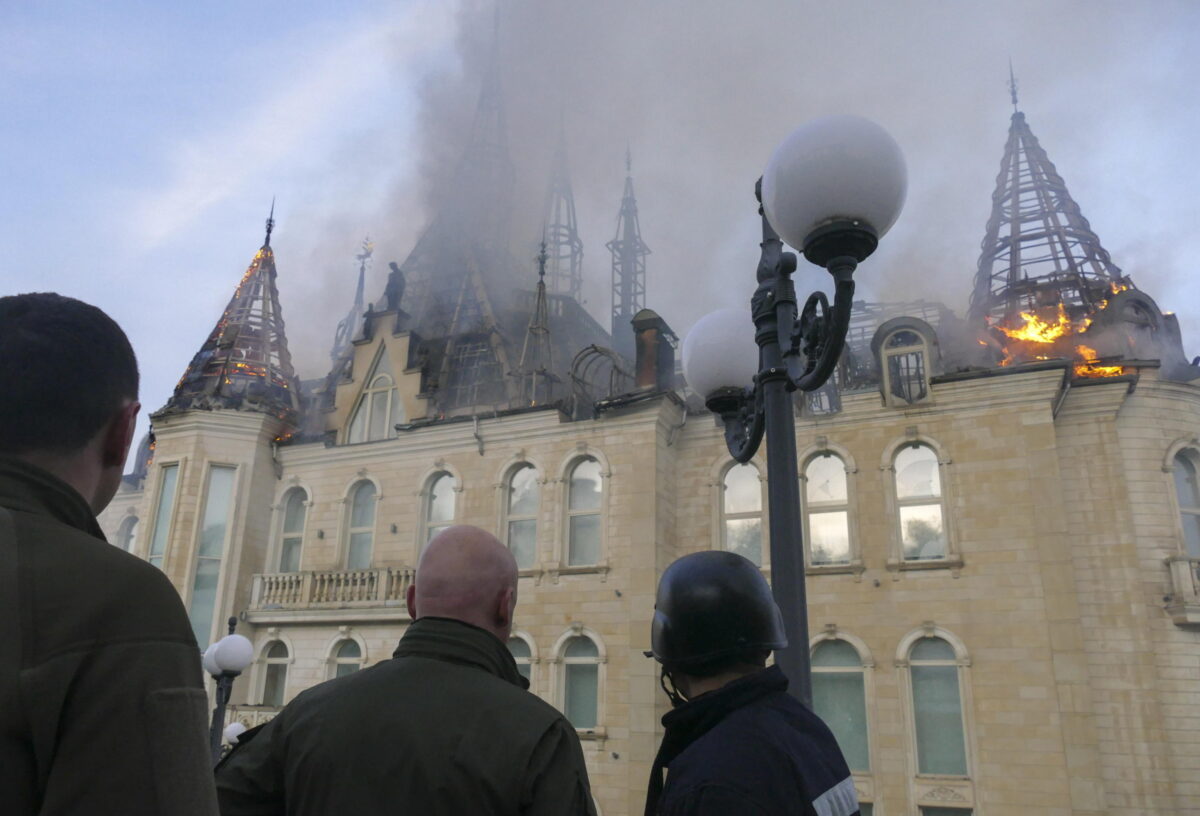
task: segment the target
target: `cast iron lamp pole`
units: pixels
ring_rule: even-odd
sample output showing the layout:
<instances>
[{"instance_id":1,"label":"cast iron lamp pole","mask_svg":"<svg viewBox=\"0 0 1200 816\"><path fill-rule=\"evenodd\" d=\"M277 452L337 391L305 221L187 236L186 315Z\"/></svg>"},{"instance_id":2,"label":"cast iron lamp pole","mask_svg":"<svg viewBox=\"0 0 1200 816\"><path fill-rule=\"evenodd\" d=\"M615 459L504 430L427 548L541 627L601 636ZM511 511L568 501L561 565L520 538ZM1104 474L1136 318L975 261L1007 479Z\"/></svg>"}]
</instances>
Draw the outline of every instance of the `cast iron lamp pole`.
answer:
<instances>
[{"instance_id":1,"label":"cast iron lamp pole","mask_svg":"<svg viewBox=\"0 0 1200 816\"><path fill-rule=\"evenodd\" d=\"M210 728L210 746L213 764L220 760L226 706L230 698L233 682L253 661L253 647L249 640L241 635L234 634L237 622L237 617L229 617L228 622L228 634L208 647L203 654L202 664L204 668L216 681L215 702Z\"/></svg>"},{"instance_id":2,"label":"cast iron lamp pole","mask_svg":"<svg viewBox=\"0 0 1200 816\"><path fill-rule=\"evenodd\" d=\"M784 618L789 646L776 652L776 662L788 677L790 692L810 707L812 698L798 466L792 392L819 389L833 373L845 344L855 287L853 275L858 263L870 255L898 215L906 190L906 171L898 146L880 126L858 117L838 116L812 122L793 133L775 152L756 188L762 224L761 256L757 270L758 286L750 302L758 352L758 369L746 372L737 336L746 333L745 313L722 309L701 319L685 340L683 353L686 378L724 425L726 443L732 458L743 464L753 458L765 434L767 439L768 520L773 594ZM781 235L812 262L827 269L834 281L833 308L822 291L811 294L798 314L793 274L798 263L795 254L783 251ZM753 387L743 387L752 374Z\"/></svg>"}]
</instances>

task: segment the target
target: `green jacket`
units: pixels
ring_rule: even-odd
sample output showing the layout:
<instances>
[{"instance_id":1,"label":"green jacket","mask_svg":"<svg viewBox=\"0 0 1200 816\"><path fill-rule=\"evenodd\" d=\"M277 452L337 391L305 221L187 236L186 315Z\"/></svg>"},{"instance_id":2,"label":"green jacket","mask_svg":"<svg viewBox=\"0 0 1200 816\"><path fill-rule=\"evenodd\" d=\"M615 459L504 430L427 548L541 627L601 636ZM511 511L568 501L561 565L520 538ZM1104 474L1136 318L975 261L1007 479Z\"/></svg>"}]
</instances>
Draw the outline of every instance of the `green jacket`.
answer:
<instances>
[{"instance_id":1,"label":"green jacket","mask_svg":"<svg viewBox=\"0 0 1200 816\"><path fill-rule=\"evenodd\" d=\"M106 543L89 506L74 489L47 472L11 457L0 456L0 810L7 816L70 814L151 814L197 816L216 812L206 725L206 702L197 646L178 594L160 570Z\"/></svg>"},{"instance_id":2,"label":"green jacket","mask_svg":"<svg viewBox=\"0 0 1200 816\"><path fill-rule=\"evenodd\" d=\"M527 691L508 648L489 632L459 621L427 617L410 624L391 660L304 691L248 742L241 742L217 770L217 787L222 816L261 814L321 816L411 813L426 816L569 816L594 814L586 770L577 734L560 712Z\"/></svg>"}]
</instances>

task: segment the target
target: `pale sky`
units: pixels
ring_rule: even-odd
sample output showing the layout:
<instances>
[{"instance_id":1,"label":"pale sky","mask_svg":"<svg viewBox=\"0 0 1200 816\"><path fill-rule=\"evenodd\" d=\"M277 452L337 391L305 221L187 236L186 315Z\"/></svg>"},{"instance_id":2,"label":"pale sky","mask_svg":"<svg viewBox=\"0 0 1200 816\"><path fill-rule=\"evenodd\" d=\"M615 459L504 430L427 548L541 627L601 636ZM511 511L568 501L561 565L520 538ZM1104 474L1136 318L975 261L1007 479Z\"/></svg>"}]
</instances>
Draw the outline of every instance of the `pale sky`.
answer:
<instances>
[{"instance_id":1,"label":"pale sky","mask_svg":"<svg viewBox=\"0 0 1200 816\"><path fill-rule=\"evenodd\" d=\"M564 120L585 250L585 293L592 313L607 325L609 265L603 242L611 239L630 146L645 238L650 247L647 301L682 335L701 314L750 295L758 246L751 188L771 149L791 128L814 116L844 111L871 117L893 132L909 160L910 195L896 228L858 273L862 295L874 299L939 298L964 313L1011 114L1006 84L1010 56L1018 73L1022 110L1114 261L1165 309L1179 312L1188 356L1200 353L1200 286L1193 271L1200 246L1196 135L1200 128L1200 4L1183 0L1072 0L847 2L637 0L503 0L500 67L520 188L539 204L558 120ZM473 106L493 14L487 0L350 0L336 4L224 0L201 3L0 1L0 293L55 290L97 304L124 325L140 357L146 410L159 409L213 325L258 246L273 195L279 288L293 355L302 378L323 376L334 328L352 300L357 246L368 233L377 246L369 296L378 296L389 260L402 261L429 215L423 203L461 141L461 112ZM524 216L530 246L513 242L517 258L531 250L541 213ZM803 270L800 286L823 285L822 273Z\"/></svg>"}]
</instances>

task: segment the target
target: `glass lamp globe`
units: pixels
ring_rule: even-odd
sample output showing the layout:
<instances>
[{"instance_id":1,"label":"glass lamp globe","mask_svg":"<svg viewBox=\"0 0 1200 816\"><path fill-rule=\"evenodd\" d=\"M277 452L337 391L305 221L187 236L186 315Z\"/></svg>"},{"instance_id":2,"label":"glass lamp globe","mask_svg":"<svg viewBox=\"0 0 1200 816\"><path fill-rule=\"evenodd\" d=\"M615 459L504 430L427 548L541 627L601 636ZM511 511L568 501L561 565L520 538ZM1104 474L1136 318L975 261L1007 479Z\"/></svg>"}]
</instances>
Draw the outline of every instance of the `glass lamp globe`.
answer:
<instances>
[{"instance_id":1,"label":"glass lamp globe","mask_svg":"<svg viewBox=\"0 0 1200 816\"><path fill-rule=\"evenodd\" d=\"M682 363L685 379L693 391L706 398L719 389L726 387L750 387L758 370L758 347L754 341L755 328L748 311L744 309L725 308L712 312L698 320L685 337L682 346Z\"/></svg>"},{"instance_id":2,"label":"glass lamp globe","mask_svg":"<svg viewBox=\"0 0 1200 816\"><path fill-rule=\"evenodd\" d=\"M248 730L246 726L241 721L235 721L226 726L223 731L224 741L232 745L236 745L240 736Z\"/></svg>"},{"instance_id":3,"label":"glass lamp globe","mask_svg":"<svg viewBox=\"0 0 1200 816\"><path fill-rule=\"evenodd\" d=\"M205 672L213 676L219 675L222 671L215 661L215 656L217 641L208 646L206 650L202 653L202 666Z\"/></svg>"},{"instance_id":4,"label":"glass lamp globe","mask_svg":"<svg viewBox=\"0 0 1200 816\"><path fill-rule=\"evenodd\" d=\"M238 634L232 634L224 637L216 643L213 653L213 661L222 672L241 673L253 662L253 646L247 638Z\"/></svg>"},{"instance_id":5,"label":"glass lamp globe","mask_svg":"<svg viewBox=\"0 0 1200 816\"><path fill-rule=\"evenodd\" d=\"M768 163L762 179L762 202L767 220L787 245L803 250L810 261L824 265L831 251L814 245L814 239L827 237L830 229L861 233L850 245L844 241L832 251L852 255L861 262L874 248L875 243L894 225L904 202L907 186L907 171L903 155L896 141L879 124L855 115L836 115L813 120L795 130L778 146Z\"/></svg>"}]
</instances>

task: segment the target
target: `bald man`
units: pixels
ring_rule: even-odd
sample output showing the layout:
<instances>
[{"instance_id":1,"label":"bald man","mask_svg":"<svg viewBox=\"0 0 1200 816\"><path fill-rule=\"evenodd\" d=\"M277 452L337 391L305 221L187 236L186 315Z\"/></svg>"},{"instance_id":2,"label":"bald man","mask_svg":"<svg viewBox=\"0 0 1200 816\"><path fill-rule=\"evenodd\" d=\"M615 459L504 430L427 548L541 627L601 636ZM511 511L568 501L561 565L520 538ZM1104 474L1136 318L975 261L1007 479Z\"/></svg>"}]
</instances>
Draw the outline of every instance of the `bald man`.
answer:
<instances>
[{"instance_id":1,"label":"bald man","mask_svg":"<svg viewBox=\"0 0 1200 816\"><path fill-rule=\"evenodd\" d=\"M560 712L530 693L506 645L517 600L517 566L509 550L490 533L468 525L445 529L426 546L406 599L412 621L390 660L302 692L269 724L246 734L217 771L218 797L224 816L371 814L415 813L432 816L501 815L557 816L594 815L586 770L577 734Z\"/></svg>"}]
</instances>

